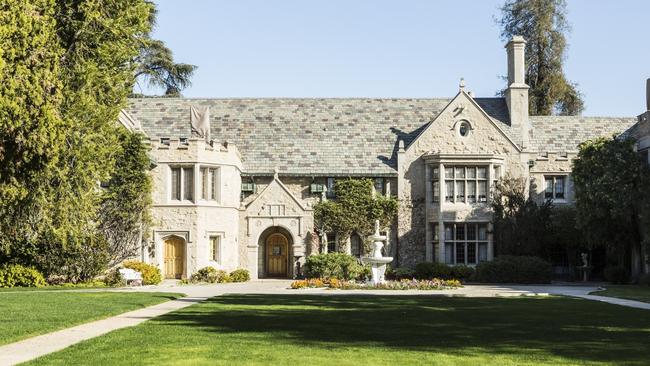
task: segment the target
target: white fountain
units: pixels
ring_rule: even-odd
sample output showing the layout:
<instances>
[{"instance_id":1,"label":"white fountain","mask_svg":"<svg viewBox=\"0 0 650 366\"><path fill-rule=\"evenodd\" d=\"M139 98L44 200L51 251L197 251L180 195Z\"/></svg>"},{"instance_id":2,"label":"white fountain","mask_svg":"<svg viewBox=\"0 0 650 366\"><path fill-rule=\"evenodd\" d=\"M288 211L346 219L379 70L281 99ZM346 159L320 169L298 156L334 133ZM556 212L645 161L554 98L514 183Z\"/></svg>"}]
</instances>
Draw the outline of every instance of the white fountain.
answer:
<instances>
[{"instance_id":1,"label":"white fountain","mask_svg":"<svg viewBox=\"0 0 650 366\"><path fill-rule=\"evenodd\" d=\"M384 245L384 240L386 240L386 236L379 235L379 220L376 220L375 225L375 233L371 237L373 244L373 249L372 256L361 258L362 263L371 265L372 273L372 284L377 285L385 282L384 276L387 264L393 261L393 257L384 257L382 254L382 249Z\"/></svg>"}]
</instances>

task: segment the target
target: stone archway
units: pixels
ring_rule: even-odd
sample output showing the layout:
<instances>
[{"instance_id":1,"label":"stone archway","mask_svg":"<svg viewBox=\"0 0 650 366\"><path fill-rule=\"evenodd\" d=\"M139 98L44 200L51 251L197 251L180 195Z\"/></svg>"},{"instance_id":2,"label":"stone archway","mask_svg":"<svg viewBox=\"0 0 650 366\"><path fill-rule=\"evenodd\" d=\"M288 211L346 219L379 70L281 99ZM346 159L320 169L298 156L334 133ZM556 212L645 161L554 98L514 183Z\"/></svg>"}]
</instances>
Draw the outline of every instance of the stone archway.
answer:
<instances>
[{"instance_id":1,"label":"stone archway","mask_svg":"<svg viewBox=\"0 0 650 366\"><path fill-rule=\"evenodd\" d=\"M278 226L272 226L263 231L259 237L258 244L258 278L292 278L294 273L293 246L294 241L291 233L285 228Z\"/></svg>"}]
</instances>

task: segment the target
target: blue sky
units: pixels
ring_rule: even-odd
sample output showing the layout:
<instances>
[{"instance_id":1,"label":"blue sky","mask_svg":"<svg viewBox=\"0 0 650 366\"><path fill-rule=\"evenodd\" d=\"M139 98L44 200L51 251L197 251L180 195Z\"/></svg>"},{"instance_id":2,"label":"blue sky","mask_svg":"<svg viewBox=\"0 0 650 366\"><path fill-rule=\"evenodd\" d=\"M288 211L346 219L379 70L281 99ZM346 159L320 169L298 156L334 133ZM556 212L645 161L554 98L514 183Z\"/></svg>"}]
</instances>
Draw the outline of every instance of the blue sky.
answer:
<instances>
[{"instance_id":1,"label":"blue sky","mask_svg":"<svg viewBox=\"0 0 650 366\"><path fill-rule=\"evenodd\" d=\"M506 73L506 56L495 19L502 1L486 0L443 1L297 0L272 1L268 0L204 1L157 0L159 15L154 36L164 41L173 51L178 62L192 63L199 67L193 79L193 85L182 93L188 97L451 97L457 92L459 78L464 77L469 90L480 96L493 96L504 84L500 77ZM584 94L587 108L584 115L616 116L634 116L645 110L645 80L650 77L650 27L648 23L650 0L568 0L568 18L572 26L565 69L568 78L577 83Z\"/></svg>"}]
</instances>

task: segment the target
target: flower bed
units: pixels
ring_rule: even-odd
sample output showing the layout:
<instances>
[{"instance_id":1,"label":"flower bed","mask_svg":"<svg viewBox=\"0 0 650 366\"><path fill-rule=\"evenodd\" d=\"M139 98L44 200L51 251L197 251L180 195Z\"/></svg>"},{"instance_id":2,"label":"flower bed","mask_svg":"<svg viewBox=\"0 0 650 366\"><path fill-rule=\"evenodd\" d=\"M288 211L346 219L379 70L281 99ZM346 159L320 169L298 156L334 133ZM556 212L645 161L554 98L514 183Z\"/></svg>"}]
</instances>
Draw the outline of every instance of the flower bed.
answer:
<instances>
[{"instance_id":1,"label":"flower bed","mask_svg":"<svg viewBox=\"0 0 650 366\"><path fill-rule=\"evenodd\" d=\"M324 279L317 278L313 279L298 280L291 283L291 289L319 288L323 288L349 290L362 289L393 290L434 290L455 289L462 286L459 280L444 280L435 278L431 280L426 280L406 279L398 281L388 281L385 283L377 285L362 283L351 281L343 281L335 279Z\"/></svg>"}]
</instances>

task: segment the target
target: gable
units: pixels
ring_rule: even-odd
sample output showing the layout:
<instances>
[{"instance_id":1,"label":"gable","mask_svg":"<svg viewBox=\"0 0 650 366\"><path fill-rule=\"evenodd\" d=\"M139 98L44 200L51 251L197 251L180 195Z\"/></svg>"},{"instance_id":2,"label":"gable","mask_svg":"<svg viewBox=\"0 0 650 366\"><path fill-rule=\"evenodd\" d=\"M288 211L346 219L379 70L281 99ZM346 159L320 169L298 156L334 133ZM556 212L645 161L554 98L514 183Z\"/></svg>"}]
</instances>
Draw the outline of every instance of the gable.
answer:
<instances>
[{"instance_id":1,"label":"gable","mask_svg":"<svg viewBox=\"0 0 650 366\"><path fill-rule=\"evenodd\" d=\"M425 129L420 133L406 150L407 155L420 156L425 153L444 154L481 154L504 155L521 152L520 148L506 133L501 126L490 117L468 94L461 90ZM468 127L469 132L465 137L460 134L461 125Z\"/></svg>"},{"instance_id":2,"label":"gable","mask_svg":"<svg viewBox=\"0 0 650 366\"><path fill-rule=\"evenodd\" d=\"M303 215L305 211L309 211L302 204L276 176L253 201L247 204L246 209L249 215L256 216L292 216Z\"/></svg>"}]
</instances>

